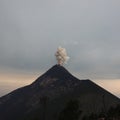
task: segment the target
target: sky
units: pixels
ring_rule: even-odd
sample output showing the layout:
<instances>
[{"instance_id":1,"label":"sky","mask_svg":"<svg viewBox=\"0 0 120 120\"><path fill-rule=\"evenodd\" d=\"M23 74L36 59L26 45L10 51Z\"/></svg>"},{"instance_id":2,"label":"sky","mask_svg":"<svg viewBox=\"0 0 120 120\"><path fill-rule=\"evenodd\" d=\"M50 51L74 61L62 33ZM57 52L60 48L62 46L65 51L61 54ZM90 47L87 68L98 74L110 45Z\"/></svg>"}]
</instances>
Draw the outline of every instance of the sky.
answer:
<instances>
[{"instance_id":1,"label":"sky","mask_svg":"<svg viewBox=\"0 0 120 120\"><path fill-rule=\"evenodd\" d=\"M56 51L59 46L65 47L70 58L70 59L66 65L64 65L72 74L76 76L80 79L90 79L114 94L120 97L120 37L120 1L118 0L0 0L0 96L1 96L19 87L29 84L42 74L47 70L57 63L54 55Z\"/></svg>"}]
</instances>

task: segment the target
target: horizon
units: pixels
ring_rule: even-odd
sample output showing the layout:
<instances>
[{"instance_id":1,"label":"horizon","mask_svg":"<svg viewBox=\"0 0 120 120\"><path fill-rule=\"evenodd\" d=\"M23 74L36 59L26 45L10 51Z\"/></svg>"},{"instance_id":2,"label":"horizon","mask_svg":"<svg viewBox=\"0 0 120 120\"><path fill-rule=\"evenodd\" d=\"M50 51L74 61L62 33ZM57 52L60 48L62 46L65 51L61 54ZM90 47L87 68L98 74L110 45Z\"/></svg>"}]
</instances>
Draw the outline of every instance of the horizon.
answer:
<instances>
[{"instance_id":1,"label":"horizon","mask_svg":"<svg viewBox=\"0 0 120 120\"><path fill-rule=\"evenodd\" d=\"M6 77L5 75L1 76L2 79L4 79L4 81L0 81L0 89L1 87L0 97L1 97L19 88L29 85L33 82L39 77L47 71L48 69L47 70L43 72L42 70L40 73L37 73L37 72L33 74L34 73L27 73L23 74L19 73L14 74L8 73ZM118 79L115 80L111 79L112 80L108 79L101 80L99 79L95 79L97 80L90 78L81 78L81 76L75 73L72 73L65 67L72 75L76 77L80 80L86 80L88 79L95 83L99 86L103 88L112 94L119 98L120 98L120 92L119 94L120 88L119 89L120 80Z\"/></svg>"}]
</instances>

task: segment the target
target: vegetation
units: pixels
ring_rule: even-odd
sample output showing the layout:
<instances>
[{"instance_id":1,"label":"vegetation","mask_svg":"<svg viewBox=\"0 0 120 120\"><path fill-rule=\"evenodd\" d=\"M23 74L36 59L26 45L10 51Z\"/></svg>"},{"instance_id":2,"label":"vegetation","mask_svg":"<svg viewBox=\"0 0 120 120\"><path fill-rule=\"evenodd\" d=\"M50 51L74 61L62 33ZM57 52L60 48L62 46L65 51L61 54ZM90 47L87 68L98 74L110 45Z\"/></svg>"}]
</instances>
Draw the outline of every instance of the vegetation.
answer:
<instances>
[{"instance_id":1,"label":"vegetation","mask_svg":"<svg viewBox=\"0 0 120 120\"><path fill-rule=\"evenodd\" d=\"M89 115L84 116L82 120L120 120L120 105L115 106L117 107L112 107L108 110L107 114L103 112L99 113L100 114L95 114L93 113Z\"/></svg>"},{"instance_id":2,"label":"vegetation","mask_svg":"<svg viewBox=\"0 0 120 120\"><path fill-rule=\"evenodd\" d=\"M40 103L42 106L43 111L42 116L42 120L46 120L47 110L47 103L49 98L47 96L44 96L40 97Z\"/></svg>"},{"instance_id":3,"label":"vegetation","mask_svg":"<svg viewBox=\"0 0 120 120\"><path fill-rule=\"evenodd\" d=\"M83 111L79 110L79 101L77 100L70 100L65 107L61 112L59 116L59 119L57 120L78 120L82 112Z\"/></svg>"},{"instance_id":4,"label":"vegetation","mask_svg":"<svg viewBox=\"0 0 120 120\"><path fill-rule=\"evenodd\" d=\"M117 107L111 107L108 112L108 116L109 120L120 120L120 105L115 106Z\"/></svg>"}]
</instances>

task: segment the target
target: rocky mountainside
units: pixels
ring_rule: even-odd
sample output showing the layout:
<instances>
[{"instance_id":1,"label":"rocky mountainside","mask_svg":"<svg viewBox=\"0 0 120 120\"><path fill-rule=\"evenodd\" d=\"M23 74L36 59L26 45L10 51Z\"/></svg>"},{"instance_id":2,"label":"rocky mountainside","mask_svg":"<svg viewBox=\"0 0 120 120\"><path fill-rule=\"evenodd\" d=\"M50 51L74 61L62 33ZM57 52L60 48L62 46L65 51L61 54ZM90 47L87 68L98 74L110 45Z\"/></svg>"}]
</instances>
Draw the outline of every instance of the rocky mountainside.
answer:
<instances>
[{"instance_id":1,"label":"rocky mountainside","mask_svg":"<svg viewBox=\"0 0 120 120\"><path fill-rule=\"evenodd\" d=\"M69 100L77 99L79 101L80 107L83 115L87 114L100 112L104 110L104 112L108 110L111 106L115 106L120 103L120 99L110 93L104 89L94 83L90 80L80 80L75 77L70 73L63 67L59 65L55 65L36 80L31 84L27 86L18 89L0 98L0 120L32 120L36 118L36 119L47 120L57 120L60 112L64 109L64 107Z\"/></svg>"}]
</instances>

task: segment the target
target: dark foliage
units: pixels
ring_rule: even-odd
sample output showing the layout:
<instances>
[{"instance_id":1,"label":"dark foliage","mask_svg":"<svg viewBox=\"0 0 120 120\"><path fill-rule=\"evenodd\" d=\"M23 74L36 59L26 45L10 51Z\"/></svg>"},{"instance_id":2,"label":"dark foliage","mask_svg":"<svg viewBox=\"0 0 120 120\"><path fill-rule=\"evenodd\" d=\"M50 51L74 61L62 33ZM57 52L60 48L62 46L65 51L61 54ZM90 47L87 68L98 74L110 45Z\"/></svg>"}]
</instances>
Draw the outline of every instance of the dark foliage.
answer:
<instances>
[{"instance_id":1,"label":"dark foliage","mask_svg":"<svg viewBox=\"0 0 120 120\"><path fill-rule=\"evenodd\" d=\"M120 120L120 105L115 106L117 107L111 107L108 112L108 116L109 120L114 120L112 119L119 120Z\"/></svg>"},{"instance_id":2,"label":"dark foliage","mask_svg":"<svg viewBox=\"0 0 120 120\"><path fill-rule=\"evenodd\" d=\"M83 119L81 120L97 120L98 116L97 114L91 113L91 114L87 116L87 115L83 117Z\"/></svg>"},{"instance_id":3,"label":"dark foliage","mask_svg":"<svg viewBox=\"0 0 120 120\"><path fill-rule=\"evenodd\" d=\"M83 111L79 110L79 102L76 100L70 100L65 107L61 112L59 116L59 120L78 120L82 112Z\"/></svg>"},{"instance_id":4,"label":"dark foliage","mask_svg":"<svg viewBox=\"0 0 120 120\"><path fill-rule=\"evenodd\" d=\"M120 105L115 106L117 107L112 107L108 110L107 114L102 112L98 114L93 114L93 113L89 115L84 116L82 120L100 120L104 118L104 120L120 120Z\"/></svg>"}]
</instances>

